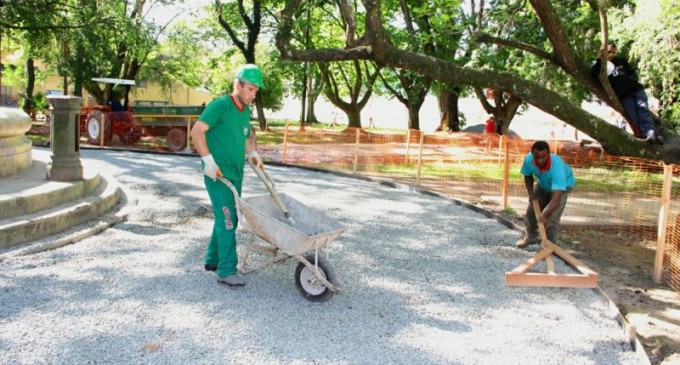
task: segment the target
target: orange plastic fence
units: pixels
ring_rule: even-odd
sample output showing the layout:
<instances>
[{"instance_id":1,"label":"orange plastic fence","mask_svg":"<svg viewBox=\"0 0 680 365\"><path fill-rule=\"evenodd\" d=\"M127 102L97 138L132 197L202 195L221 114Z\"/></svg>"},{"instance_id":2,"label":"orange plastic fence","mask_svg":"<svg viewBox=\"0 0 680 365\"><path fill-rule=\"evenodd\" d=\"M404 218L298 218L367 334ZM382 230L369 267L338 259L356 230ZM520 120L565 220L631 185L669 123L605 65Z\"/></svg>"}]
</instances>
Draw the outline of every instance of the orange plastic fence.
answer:
<instances>
[{"instance_id":1,"label":"orange plastic fence","mask_svg":"<svg viewBox=\"0 0 680 365\"><path fill-rule=\"evenodd\" d=\"M523 216L528 203L526 191L518 169L533 142L517 138L505 140L496 135L458 133L421 135L420 131L386 134L379 134L357 129L329 130L310 128L289 127L257 132L260 154L266 160L388 179L434 191L497 211L510 210ZM571 193L563 216L560 239L567 240L593 248L593 253L616 255L616 251L644 247L652 259L641 257L641 264L653 263L653 255L656 248L663 181L663 163L655 161L607 155L595 142L549 141L552 152L556 152L572 166L577 180L575 188ZM667 271L666 280L676 291L680 290L680 166L674 165L670 210L666 234L664 266ZM149 144L147 148L164 149L162 145ZM506 160L509 174L505 185Z\"/></svg>"}]
</instances>

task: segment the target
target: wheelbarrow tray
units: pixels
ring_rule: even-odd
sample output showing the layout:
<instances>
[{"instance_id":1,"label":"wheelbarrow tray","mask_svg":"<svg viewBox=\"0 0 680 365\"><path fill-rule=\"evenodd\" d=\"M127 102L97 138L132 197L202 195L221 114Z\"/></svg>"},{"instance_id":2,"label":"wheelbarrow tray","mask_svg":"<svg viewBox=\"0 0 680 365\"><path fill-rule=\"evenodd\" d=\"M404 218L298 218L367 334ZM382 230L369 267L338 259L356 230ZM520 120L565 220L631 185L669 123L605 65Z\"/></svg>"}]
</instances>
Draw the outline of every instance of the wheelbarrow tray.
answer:
<instances>
[{"instance_id":1,"label":"wheelbarrow tray","mask_svg":"<svg viewBox=\"0 0 680 365\"><path fill-rule=\"evenodd\" d=\"M240 207L244 228L268 242L290 256L300 255L308 251L322 249L339 236L347 228L334 220L326 216L321 212L302 203L282 192L279 196L287 207L295 223L286 218L279 207L269 194L259 195L240 199Z\"/></svg>"}]
</instances>

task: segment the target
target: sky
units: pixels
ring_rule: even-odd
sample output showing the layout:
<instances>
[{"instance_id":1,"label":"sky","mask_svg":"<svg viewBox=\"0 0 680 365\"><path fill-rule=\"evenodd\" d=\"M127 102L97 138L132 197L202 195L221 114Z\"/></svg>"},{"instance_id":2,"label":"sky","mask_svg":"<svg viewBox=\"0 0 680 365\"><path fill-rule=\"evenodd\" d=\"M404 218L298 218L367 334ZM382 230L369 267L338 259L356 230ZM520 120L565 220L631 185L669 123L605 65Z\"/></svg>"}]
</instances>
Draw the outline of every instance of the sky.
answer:
<instances>
[{"instance_id":1,"label":"sky","mask_svg":"<svg viewBox=\"0 0 680 365\"><path fill-rule=\"evenodd\" d=\"M156 24L163 25L174 19L192 19L192 12L201 10L207 6L214 4L214 0L184 0L184 1L174 5L162 5L155 1L152 2L152 6L147 15L148 19L153 20Z\"/></svg>"}]
</instances>

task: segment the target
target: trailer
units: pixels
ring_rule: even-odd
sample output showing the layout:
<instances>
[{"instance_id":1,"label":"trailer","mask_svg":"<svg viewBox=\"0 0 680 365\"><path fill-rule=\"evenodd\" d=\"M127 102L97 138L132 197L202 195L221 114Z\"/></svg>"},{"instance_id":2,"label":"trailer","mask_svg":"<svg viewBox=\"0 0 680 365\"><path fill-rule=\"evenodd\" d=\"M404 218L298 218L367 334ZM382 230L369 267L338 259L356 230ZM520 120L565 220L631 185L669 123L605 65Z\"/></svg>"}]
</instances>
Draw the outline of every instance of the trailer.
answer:
<instances>
[{"instance_id":1,"label":"trailer","mask_svg":"<svg viewBox=\"0 0 680 365\"><path fill-rule=\"evenodd\" d=\"M164 136L166 141L167 148L172 151L180 151L185 149L189 145L188 137L191 126L195 123L206 106L202 106L142 105L135 105L132 109L133 118L142 126L142 134L145 136Z\"/></svg>"},{"instance_id":2,"label":"trailer","mask_svg":"<svg viewBox=\"0 0 680 365\"><path fill-rule=\"evenodd\" d=\"M115 135L122 145L133 145L139 142L143 137L160 137L165 138L167 149L174 152L182 151L187 148L189 131L205 107L204 105L197 106L173 105L163 101L151 101L139 100L134 106L119 110L111 105L99 105L81 108L79 119L80 133L86 138L88 143L101 146L111 145ZM135 85L134 80L102 78L96 78L92 81L125 85Z\"/></svg>"}]
</instances>

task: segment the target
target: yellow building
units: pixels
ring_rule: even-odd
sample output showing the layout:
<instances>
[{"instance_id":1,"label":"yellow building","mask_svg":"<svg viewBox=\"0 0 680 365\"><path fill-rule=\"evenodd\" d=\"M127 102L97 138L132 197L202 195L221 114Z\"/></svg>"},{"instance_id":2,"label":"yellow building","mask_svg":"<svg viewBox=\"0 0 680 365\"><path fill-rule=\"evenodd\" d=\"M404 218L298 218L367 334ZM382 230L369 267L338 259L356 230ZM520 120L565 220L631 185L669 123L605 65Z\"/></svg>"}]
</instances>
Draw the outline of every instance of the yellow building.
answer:
<instances>
[{"instance_id":1,"label":"yellow building","mask_svg":"<svg viewBox=\"0 0 680 365\"><path fill-rule=\"evenodd\" d=\"M129 99L133 102L142 101L161 101L166 102L170 105L199 105L210 102L213 97L211 92L206 89L196 89L188 87L185 85L177 85L168 90L164 90L156 83L139 83L131 88ZM63 86L61 78L55 76L51 76L43 83L36 86L35 93L41 92L46 95L58 95L63 94ZM96 102L94 98L90 96L86 90L83 90L83 106L93 106ZM71 84L69 94L73 94L73 89Z\"/></svg>"},{"instance_id":2,"label":"yellow building","mask_svg":"<svg viewBox=\"0 0 680 365\"><path fill-rule=\"evenodd\" d=\"M178 84L174 86L169 90L163 90L157 83L150 82L138 84L131 88L129 100L133 102L140 101L159 101L168 103L170 105L199 105L207 103L213 99L212 93L208 90L204 88L191 88L182 84ZM12 85L5 79L0 78L2 85L0 89L0 106L10 106L14 107L18 106L19 98L20 93L24 90L25 85ZM34 94L41 93L45 95L63 95L63 79L55 75L49 76L42 82L36 82ZM7 53L3 49L2 58L2 63L5 67L9 67L19 61L20 56L15 53ZM95 105L95 99L91 97L87 91L83 89L83 106L91 106ZM36 68L43 69L43 65L40 61L36 61ZM69 94L73 95L73 84L69 85Z\"/></svg>"}]
</instances>

